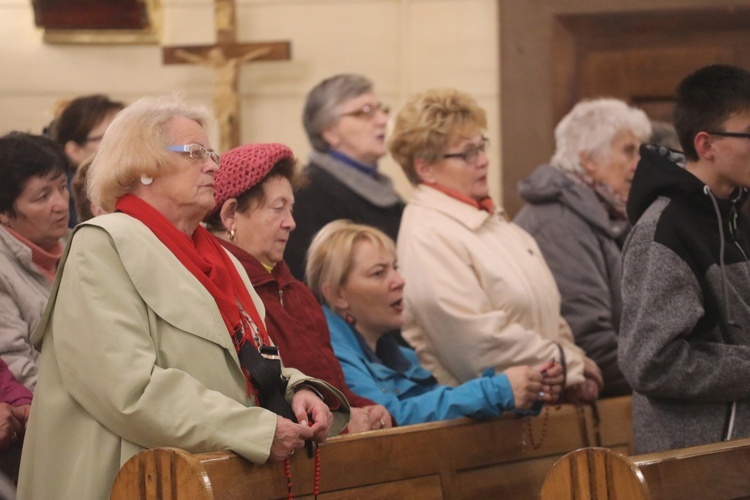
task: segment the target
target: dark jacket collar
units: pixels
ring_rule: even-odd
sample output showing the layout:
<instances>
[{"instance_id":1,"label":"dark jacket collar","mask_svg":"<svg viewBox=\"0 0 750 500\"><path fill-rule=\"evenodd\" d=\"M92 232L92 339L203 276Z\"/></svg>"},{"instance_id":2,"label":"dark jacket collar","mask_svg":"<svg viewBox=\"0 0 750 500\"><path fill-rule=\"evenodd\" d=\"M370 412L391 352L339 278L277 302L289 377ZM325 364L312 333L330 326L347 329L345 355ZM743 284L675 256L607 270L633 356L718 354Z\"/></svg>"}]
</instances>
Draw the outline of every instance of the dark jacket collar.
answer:
<instances>
[{"instance_id":1,"label":"dark jacket collar","mask_svg":"<svg viewBox=\"0 0 750 500\"><path fill-rule=\"evenodd\" d=\"M680 197L699 208L714 212L711 198L705 191L706 186L701 180L685 169L685 156L680 152L674 151L662 146L643 144L640 149L641 158L634 175L627 205L627 214L633 225L656 199L662 195L671 198ZM716 199L721 215L726 216L747 197L747 190L739 189L736 195L731 200L721 199Z\"/></svg>"}]
</instances>

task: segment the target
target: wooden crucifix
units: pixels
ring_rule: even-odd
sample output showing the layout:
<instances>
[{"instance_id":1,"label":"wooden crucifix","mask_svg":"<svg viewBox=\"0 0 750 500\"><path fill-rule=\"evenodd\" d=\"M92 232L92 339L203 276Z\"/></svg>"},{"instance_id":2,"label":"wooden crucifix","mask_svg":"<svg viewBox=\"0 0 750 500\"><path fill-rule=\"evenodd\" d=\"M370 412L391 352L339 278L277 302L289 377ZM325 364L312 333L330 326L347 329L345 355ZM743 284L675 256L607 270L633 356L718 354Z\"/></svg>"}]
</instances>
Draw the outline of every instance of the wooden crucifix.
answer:
<instances>
[{"instance_id":1,"label":"wooden crucifix","mask_svg":"<svg viewBox=\"0 0 750 500\"><path fill-rule=\"evenodd\" d=\"M240 145L240 106L238 94L238 77L241 64L251 61L290 60L290 42L286 41L254 43L236 43L236 21L234 0L214 0L217 43L213 45L172 47L163 47L163 64L201 64L211 66L216 70L216 81L213 101L214 113L218 122L220 137L220 151L223 152Z\"/></svg>"}]
</instances>

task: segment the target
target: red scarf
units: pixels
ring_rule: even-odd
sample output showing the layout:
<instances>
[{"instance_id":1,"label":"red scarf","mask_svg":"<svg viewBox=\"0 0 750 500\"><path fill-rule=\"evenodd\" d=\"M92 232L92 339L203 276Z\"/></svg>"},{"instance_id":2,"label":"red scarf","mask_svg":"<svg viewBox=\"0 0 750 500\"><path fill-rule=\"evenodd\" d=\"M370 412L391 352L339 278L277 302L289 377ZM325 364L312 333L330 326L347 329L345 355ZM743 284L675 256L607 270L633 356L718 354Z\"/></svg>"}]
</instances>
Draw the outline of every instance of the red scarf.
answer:
<instances>
[{"instance_id":1,"label":"red scarf","mask_svg":"<svg viewBox=\"0 0 750 500\"><path fill-rule=\"evenodd\" d=\"M126 194L116 202L115 209L137 219L146 225L157 237L200 282L213 297L219 310L238 353L243 344L249 340L256 348L271 344L263 323L245 285L228 255L213 236L203 226L198 226L191 237L180 231L159 212L150 205L134 195ZM244 370L248 385L248 395L252 394L257 397L257 392L252 386L248 373ZM241 332L242 336L238 343L235 339L235 332Z\"/></svg>"},{"instance_id":2,"label":"red scarf","mask_svg":"<svg viewBox=\"0 0 750 500\"><path fill-rule=\"evenodd\" d=\"M424 182L425 185L437 190L453 198L470 205L479 210L483 210L489 213L494 213L494 204L491 198L487 196L480 200L477 200L466 195L454 189L449 188L430 182Z\"/></svg>"}]
</instances>

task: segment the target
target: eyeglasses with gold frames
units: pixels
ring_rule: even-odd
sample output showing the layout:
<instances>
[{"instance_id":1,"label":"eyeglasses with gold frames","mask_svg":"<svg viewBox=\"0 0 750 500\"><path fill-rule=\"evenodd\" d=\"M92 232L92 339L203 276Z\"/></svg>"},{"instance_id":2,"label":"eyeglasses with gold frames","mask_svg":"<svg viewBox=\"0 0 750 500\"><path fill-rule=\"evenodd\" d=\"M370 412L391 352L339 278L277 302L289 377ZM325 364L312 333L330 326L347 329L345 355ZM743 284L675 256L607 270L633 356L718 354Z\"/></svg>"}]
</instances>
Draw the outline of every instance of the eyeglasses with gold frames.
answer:
<instances>
[{"instance_id":1,"label":"eyeglasses with gold frames","mask_svg":"<svg viewBox=\"0 0 750 500\"><path fill-rule=\"evenodd\" d=\"M168 150L180 153L188 153L191 159L204 160L207 156L219 167L221 159L219 154L200 145L193 143L194 144L179 145L175 145L167 147Z\"/></svg>"},{"instance_id":2,"label":"eyeglasses with gold frames","mask_svg":"<svg viewBox=\"0 0 750 500\"><path fill-rule=\"evenodd\" d=\"M348 116L359 118L365 118L370 119L374 118L378 111L380 111L387 115L389 114L390 108L382 103L379 102L374 104L365 104L359 109L352 111L340 114L341 117Z\"/></svg>"}]
</instances>

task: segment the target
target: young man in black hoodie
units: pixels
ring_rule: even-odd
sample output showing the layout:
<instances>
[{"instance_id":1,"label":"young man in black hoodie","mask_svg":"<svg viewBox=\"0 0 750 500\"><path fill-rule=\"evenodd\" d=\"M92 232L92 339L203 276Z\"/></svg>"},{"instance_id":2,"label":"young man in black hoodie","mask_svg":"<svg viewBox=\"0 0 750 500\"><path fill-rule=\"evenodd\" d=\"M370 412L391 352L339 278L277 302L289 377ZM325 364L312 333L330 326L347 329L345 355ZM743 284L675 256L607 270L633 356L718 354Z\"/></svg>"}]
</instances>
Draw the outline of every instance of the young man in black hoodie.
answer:
<instances>
[{"instance_id":1,"label":"young man in black hoodie","mask_svg":"<svg viewBox=\"0 0 750 500\"><path fill-rule=\"evenodd\" d=\"M621 369L633 389L633 426L636 454L673 449L750 436L750 224L738 210L750 187L750 72L737 67L713 64L686 77L679 86L673 120L685 155L661 147L642 145L640 161L634 177L626 209L634 227L625 245L623 259L623 313L618 356Z\"/></svg>"}]
</instances>

